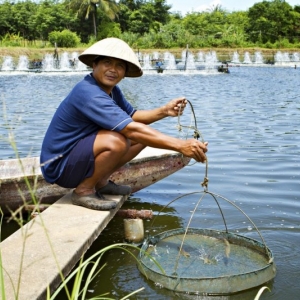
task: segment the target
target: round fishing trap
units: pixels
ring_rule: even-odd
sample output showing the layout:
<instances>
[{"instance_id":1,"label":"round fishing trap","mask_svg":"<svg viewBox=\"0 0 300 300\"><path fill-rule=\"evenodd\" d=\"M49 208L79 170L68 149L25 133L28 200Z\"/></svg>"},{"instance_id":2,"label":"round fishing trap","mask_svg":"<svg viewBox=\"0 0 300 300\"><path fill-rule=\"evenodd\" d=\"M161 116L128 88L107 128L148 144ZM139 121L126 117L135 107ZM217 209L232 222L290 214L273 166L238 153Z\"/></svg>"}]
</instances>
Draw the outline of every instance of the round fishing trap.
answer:
<instances>
[{"instance_id":1,"label":"round fishing trap","mask_svg":"<svg viewBox=\"0 0 300 300\"><path fill-rule=\"evenodd\" d=\"M271 251L266 247L264 243L239 235L223 231L205 229L189 228L188 230L182 228L168 231L167 231L147 239L141 248L139 269L148 278L163 287L174 291L210 295L226 295L235 293L255 287L269 281L275 277L276 271Z\"/></svg>"},{"instance_id":2,"label":"round fishing trap","mask_svg":"<svg viewBox=\"0 0 300 300\"><path fill-rule=\"evenodd\" d=\"M179 228L163 232L156 235L149 235L145 240L140 251L138 268L146 277L162 287L178 292L193 293L200 295L229 295L259 286L273 279L276 274L276 268L271 250L267 246L259 230L248 216L234 203L226 198L208 191L208 163L206 160L206 173L202 184L204 191L190 193L179 197L169 202L153 220L151 226L152 227L156 219L164 209L174 202L194 194L200 194L199 200L195 204L186 228ZM195 228L191 227L191 222L199 209L199 205L206 196L212 198L221 216L224 226L223 230ZM261 241L240 235L229 231L219 200L228 203L244 215L255 229ZM200 138L200 133L195 129L196 135Z\"/></svg>"}]
</instances>

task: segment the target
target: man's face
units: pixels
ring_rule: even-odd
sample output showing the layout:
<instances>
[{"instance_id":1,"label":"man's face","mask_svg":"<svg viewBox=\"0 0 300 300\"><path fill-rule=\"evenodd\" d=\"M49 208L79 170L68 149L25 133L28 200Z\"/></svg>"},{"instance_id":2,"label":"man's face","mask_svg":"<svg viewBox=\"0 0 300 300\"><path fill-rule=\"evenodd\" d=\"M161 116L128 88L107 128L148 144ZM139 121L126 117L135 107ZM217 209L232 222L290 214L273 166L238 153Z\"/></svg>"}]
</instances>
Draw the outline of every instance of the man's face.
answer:
<instances>
[{"instance_id":1,"label":"man's face","mask_svg":"<svg viewBox=\"0 0 300 300\"><path fill-rule=\"evenodd\" d=\"M97 62L93 64L93 75L99 85L109 94L112 90L115 85L116 85L124 78L126 70L126 64L123 60L109 57L104 57Z\"/></svg>"}]
</instances>

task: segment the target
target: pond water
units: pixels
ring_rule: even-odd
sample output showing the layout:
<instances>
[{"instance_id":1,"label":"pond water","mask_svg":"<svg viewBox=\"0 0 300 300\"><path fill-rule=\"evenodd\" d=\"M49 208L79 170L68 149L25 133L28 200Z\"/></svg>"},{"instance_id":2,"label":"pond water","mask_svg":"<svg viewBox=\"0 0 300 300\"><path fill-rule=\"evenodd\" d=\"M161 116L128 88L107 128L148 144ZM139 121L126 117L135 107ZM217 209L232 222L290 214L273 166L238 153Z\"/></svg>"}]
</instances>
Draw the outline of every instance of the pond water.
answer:
<instances>
[{"instance_id":1,"label":"pond water","mask_svg":"<svg viewBox=\"0 0 300 300\"><path fill-rule=\"evenodd\" d=\"M299 248L300 232L300 134L300 102L299 91L300 69L273 67L232 67L229 74L210 72L167 74L145 74L142 78L125 79L119 84L127 98L136 108L147 109L166 103L170 99L184 95L193 105L198 127L205 140L209 142L208 163L208 190L229 199L250 217L261 233L268 247L273 253L277 269L277 276L268 285L272 292L264 292L260 299L298 299L300 292L299 280L300 260ZM85 73L0 73L0 100L3 105L0 122L0 159L16 158L9 141L15 140L20 157L39 155L42 138L53 114L60 102ZM191 213L200 197L195 191L203 191L201 184L205 175L206 165L192 162L187 167L143 190L136 193L124 204L124 208L152 209L156 220L144 222L146 233L154 234L177 228L186 226L190 219ZM259 288L230 296L212 297L197 295L179 294L162 288L160 284L147 280L139 271L133 258L118 250L112 250L102 258L107 265L90 286L89 298L109 291L111 298L119 299L142 286L146 289L129 299L253 299ZM191 222L191 227L224 229L223 223L215 203L211 197L204 197ZM260 240L254 227L239 210L225 201L221 203L229 231ZM123 220L116 216L88 251L87 256L107 245L124 241ZM177 132L178 118L172 118L152 125L156 128L171 135L185 137L186 131ZM189 107L179 122L184 125L189 125L194 122ZM163 207L180 195L184 197L170 204L167 209L162 211ZM59 299L68 299L62 294Z\"/></svg>"}]
</instances>

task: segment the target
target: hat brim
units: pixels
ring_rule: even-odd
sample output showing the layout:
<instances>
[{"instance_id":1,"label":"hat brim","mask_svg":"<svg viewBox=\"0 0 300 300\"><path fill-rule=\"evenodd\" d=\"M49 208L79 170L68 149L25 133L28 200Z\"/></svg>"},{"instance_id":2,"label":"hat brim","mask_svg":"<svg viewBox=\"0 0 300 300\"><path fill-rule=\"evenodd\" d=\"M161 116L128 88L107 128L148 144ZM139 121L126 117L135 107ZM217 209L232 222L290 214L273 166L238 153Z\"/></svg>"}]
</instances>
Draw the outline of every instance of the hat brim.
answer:
<instances>
[{"instance_id":1,"label":"hat brim","mask_svg":"<svg viewBox=\"0 0 300 300\"><path fill-rule=\"evenodd\" d=\"M128 67L125 74L126 77L139 77L143 75L143 72L141 68L139 68L130 62L126 60L125 60L127 64ZM98 54L81 54L78 58L81 62L92 68L93 68L93 63L95 59L100 55ZM111 55L102 55L116 58L120 59L119 57L115 57Z\"/></svg>"},{"instance_id":2,"label":"hat brim","mask_svg":"<svg viewBox=\"0 0 300 300\"><path fill-rule=\"evenodd\" d=\"M89 67L93 68L93 63L96 57L100 56L104 56L111 57L123 60L127 63L128 67L125 74L126 77L139 77L143 75L142 69L138 59L136 55L127 43L120 39L116 38L107 38L97 42L87 49L80 55L79 55L78 59Z\"/></svg>"}]
</instances>

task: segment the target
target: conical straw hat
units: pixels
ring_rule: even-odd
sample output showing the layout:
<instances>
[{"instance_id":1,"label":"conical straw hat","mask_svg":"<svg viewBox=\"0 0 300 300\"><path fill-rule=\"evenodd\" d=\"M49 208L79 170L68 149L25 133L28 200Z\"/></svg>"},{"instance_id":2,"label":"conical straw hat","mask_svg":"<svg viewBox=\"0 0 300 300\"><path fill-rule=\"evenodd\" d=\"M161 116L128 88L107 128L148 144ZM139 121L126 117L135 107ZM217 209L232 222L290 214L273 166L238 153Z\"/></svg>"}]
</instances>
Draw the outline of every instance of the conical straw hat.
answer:
<instances>
[{"instance_id":1,"label":"conical straw hat","mask_svg":"<svg viewBox=\"0 0 300 300\"><path fill-rule=\"evenodd\" d=\"M107 38L97 42L87 49L78 57L80 61L89 66L93 68L93 63L94 59L98 56L106 56L121 59L127 62L128 66L127 70L125 74L126 77L138 77L142 76L143 72L140 64L136 55L127 43L120 39L116 38Z\"/></svg>"}]
</instances>

